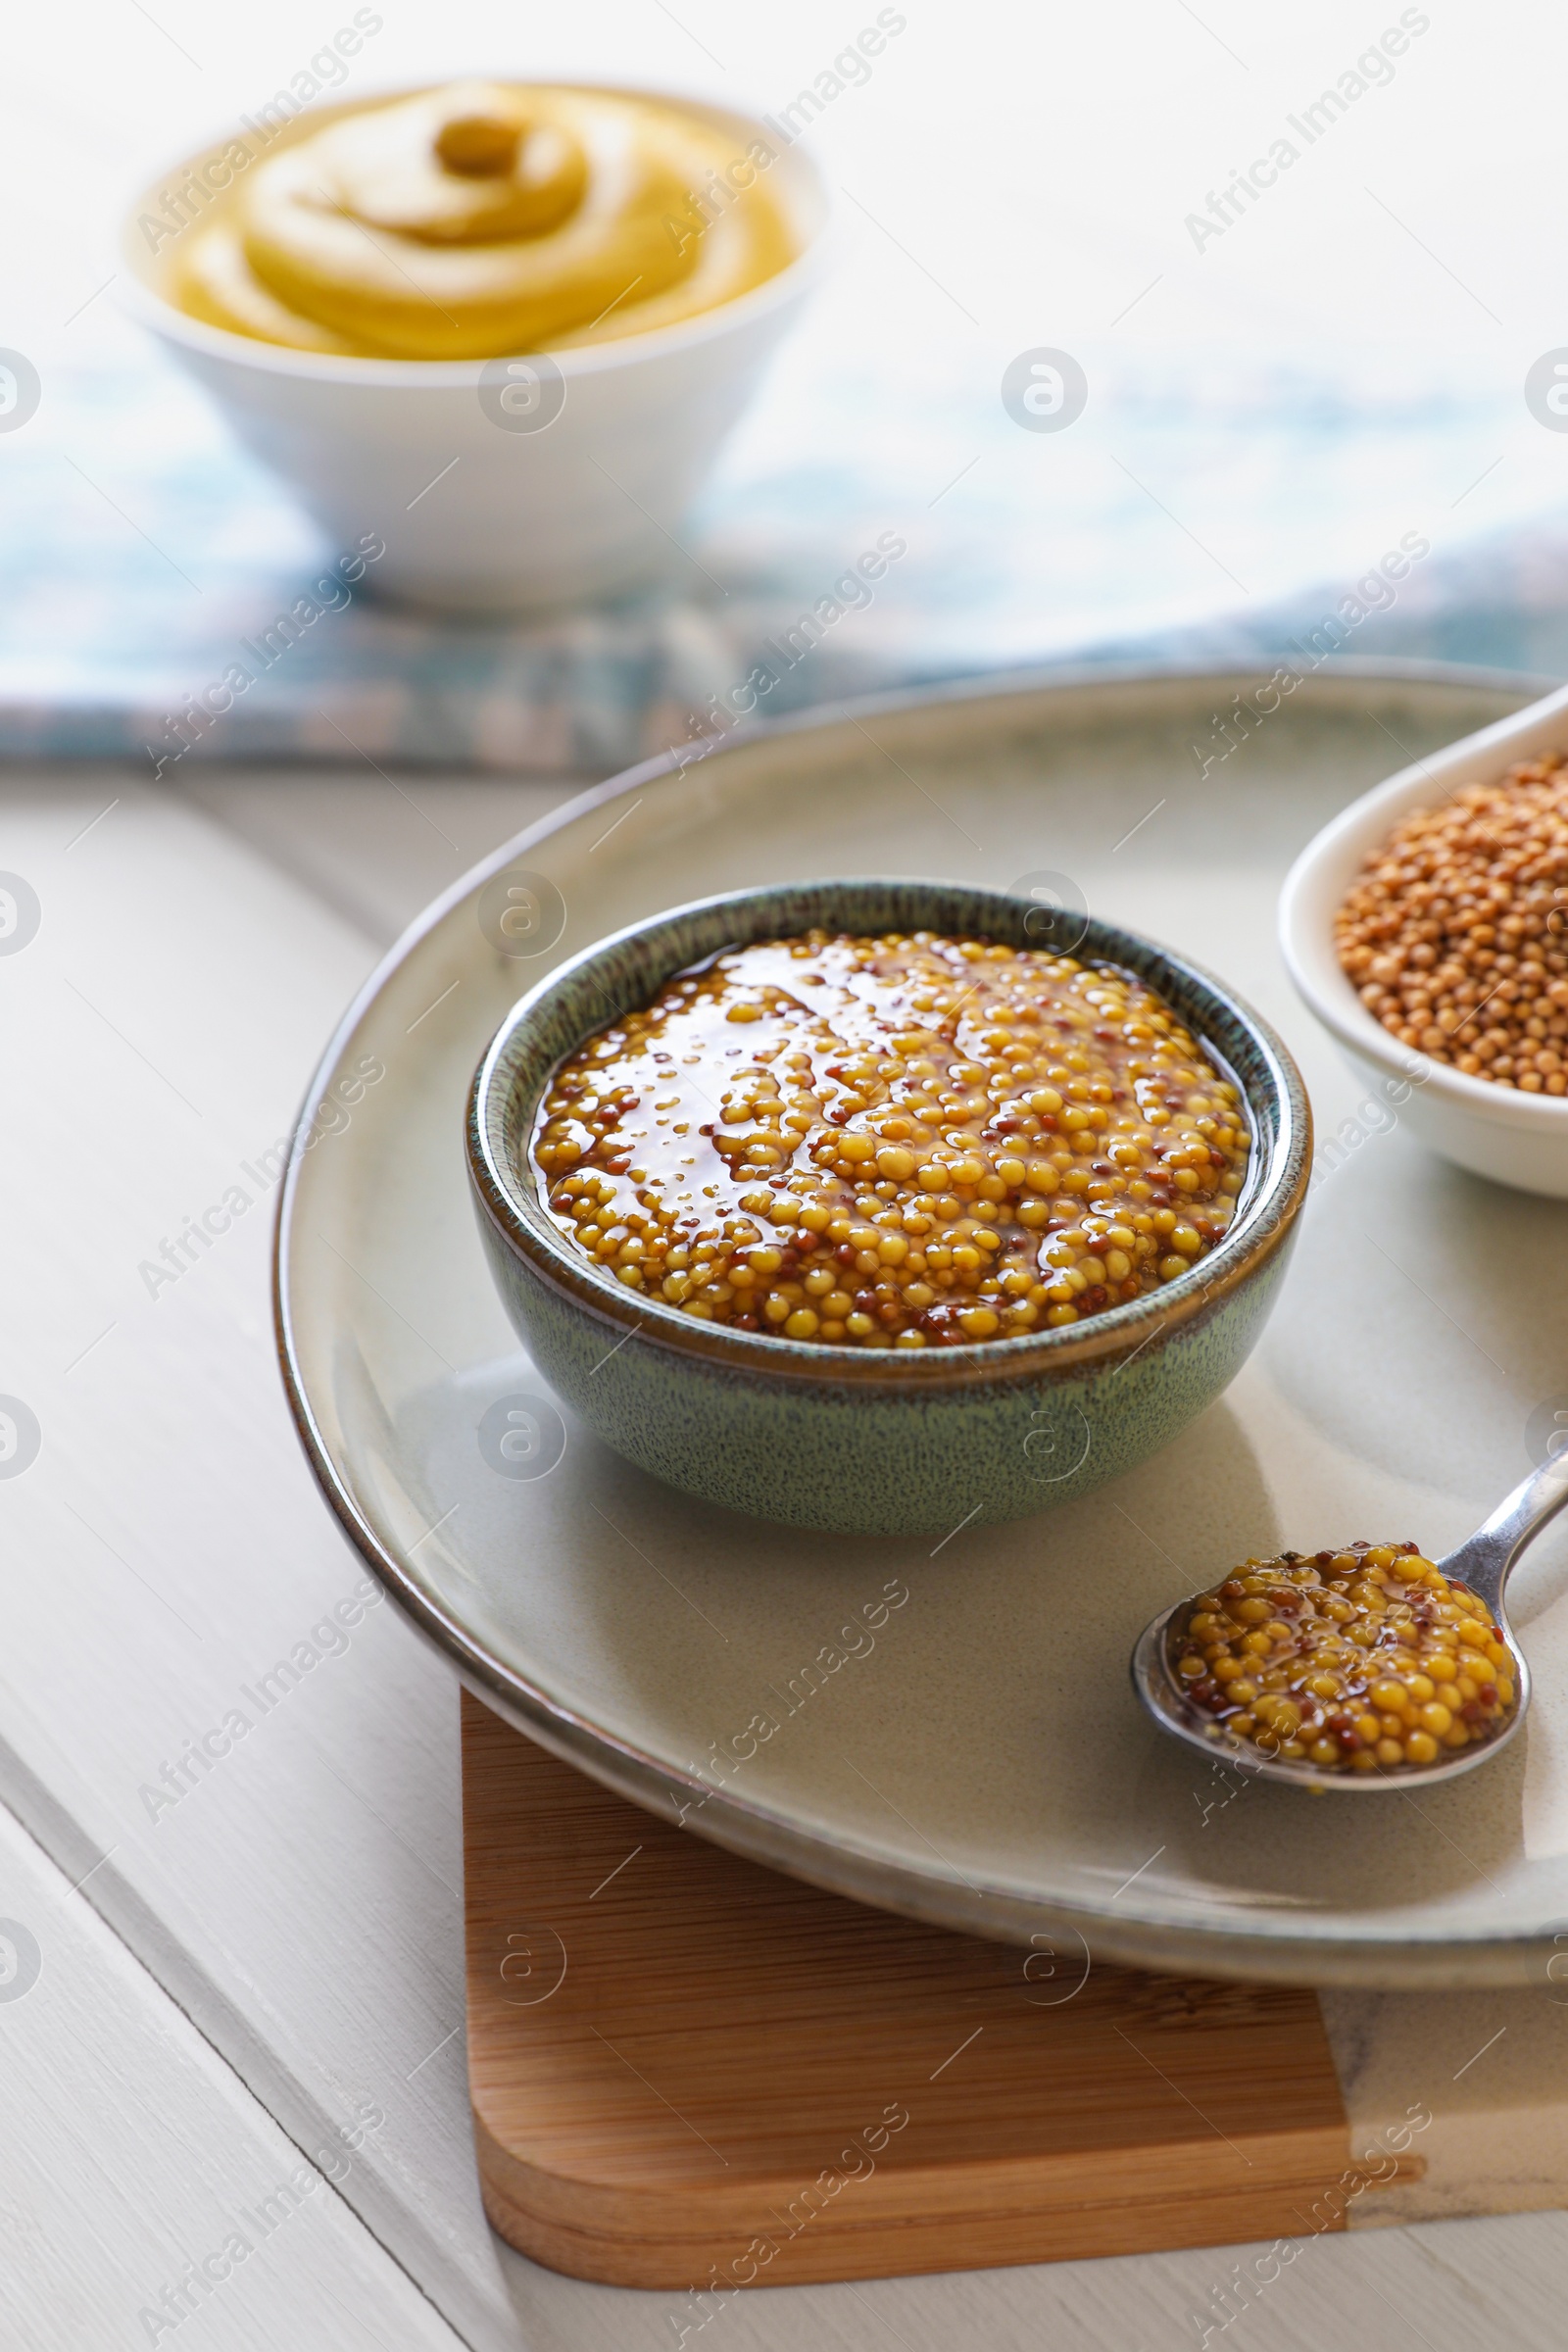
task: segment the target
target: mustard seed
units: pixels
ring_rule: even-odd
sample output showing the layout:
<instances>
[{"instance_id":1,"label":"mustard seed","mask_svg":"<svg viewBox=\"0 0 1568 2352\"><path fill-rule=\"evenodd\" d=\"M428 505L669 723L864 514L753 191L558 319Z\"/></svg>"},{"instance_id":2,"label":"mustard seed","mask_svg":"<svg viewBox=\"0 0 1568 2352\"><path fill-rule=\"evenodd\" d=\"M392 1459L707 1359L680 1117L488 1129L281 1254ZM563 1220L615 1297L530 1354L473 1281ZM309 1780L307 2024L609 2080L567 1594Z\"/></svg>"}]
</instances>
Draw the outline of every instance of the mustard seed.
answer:
<instances>
[{"instance_id":1,"label":"mustard seed","mask_svg":"<svg viewBox=\"0 0 1568 2352\"><path fill-rule=\"evenodd\" d=\"M1498 784L1467 786L1442 807L1412 810L1370 857L1338 912L1335 942L1341 964L1373 1016L1404 1045L1459 1071L1527 1093L1568 1096L1568 764L1555 758L1517 763Z\"/></svg>"}]
</instances>

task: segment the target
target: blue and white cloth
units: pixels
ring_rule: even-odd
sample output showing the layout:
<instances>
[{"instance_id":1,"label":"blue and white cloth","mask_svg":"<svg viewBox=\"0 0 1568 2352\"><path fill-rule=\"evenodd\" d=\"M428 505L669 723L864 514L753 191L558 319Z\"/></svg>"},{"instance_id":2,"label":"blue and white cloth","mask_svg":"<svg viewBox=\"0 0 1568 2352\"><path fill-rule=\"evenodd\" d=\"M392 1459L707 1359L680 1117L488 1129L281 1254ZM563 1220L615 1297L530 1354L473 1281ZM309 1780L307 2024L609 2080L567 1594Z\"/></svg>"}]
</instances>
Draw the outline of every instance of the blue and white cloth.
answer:
<instances>
[{"instance_id":1,"label":"blue and white cloth","mask_svg":"<svg viewBox=\"0 0 1568 2352\"><path fill-rule=\"evenodd\" d=\"M1111 660L1262 662L1339 612L1348 653L1420 655L1568 674L1568 510L1541 499L1545 436L1507 388L1335 363L1189 368L1122 351L1082 354L1091 389L1087 412L1066 431L1021 430L1002 402L999 372L928 341L841 364L845 334L829 321L799 332L722 460L665 589L617 605L527 623L432 618L360 594L322 615L189 751L189 760L296 757L600 773L689 739L753 704L764 715L852 693L1035 663ZM0 753L156 758L173 742L165 723L306 592L334 555L282 488L237 446L200 393L162 357L127 339L123 358L50 379L36 416L0 441L5 594L0 638ZM1392 597L1355 594L1387 550L1423 543ZM857 560L879 545L900 549L869 587ZM811 650L781 662L763 649L798 647L809 613Z\"/></svg>"}]
</instances>

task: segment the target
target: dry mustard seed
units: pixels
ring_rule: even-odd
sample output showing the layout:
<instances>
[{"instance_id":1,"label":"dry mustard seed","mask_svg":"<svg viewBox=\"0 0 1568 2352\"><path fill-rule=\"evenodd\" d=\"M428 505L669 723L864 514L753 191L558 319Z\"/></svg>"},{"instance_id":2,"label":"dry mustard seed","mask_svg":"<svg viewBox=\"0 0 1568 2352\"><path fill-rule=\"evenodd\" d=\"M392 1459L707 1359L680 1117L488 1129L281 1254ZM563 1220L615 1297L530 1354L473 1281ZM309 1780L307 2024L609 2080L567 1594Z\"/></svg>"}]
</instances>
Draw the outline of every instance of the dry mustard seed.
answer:
<instances>
[{"instance_id":1,"label":"dry mustard seed","mask_svg":"<svg viewBox=\"0 0 1568 2352\"><path fill-rule=\"evenodd\" d=\"M1369 858L1336 916L1336 947L1342 966L1376 1018L1402 1043L1461 1071L1534 1094L1568 1095L1568 766L1554 759L1519 763L1500 784L1468 786L1441 808L1412 810Z\"/></svg>"},{"instance_id":2,"label":"dry mustard seed","mask_svg":"<svg viewBox=\"0 0 1568 2352\"><path fill-rule=\"evenodd\" d=\"M1167 1635L1167 1659L1190 1703L1230 1736L1267 1754L1336 1772L1369 1772L1431 1763L1496 1736L1515 1708L1518 1676L1502 1633L1468 1587L1447 1577L1413 1545L1356 1543L1339 1550L1250 1561L1173 1619Z\"/></svg>"},{"instance_id":3,"label":"dry mustard seed","mask_svg":"<svg viewBox=\"0 0 1568 2352\"><path fill-rule=\"evenodd\" d=\"M563 1234L628 1287L702 1320L826 1345L915 1348L991 1341L1074 1323L1172 1282L1223 1239L1244 1183L1250 1140L1240 1095L1162 1001L1125 969L923 932L862 939L818 932L729 950L666 983L652 1004L604 1029L560 1065L540 1104L530 1151L541 1193Z\"/></svg>"}]
</instances>

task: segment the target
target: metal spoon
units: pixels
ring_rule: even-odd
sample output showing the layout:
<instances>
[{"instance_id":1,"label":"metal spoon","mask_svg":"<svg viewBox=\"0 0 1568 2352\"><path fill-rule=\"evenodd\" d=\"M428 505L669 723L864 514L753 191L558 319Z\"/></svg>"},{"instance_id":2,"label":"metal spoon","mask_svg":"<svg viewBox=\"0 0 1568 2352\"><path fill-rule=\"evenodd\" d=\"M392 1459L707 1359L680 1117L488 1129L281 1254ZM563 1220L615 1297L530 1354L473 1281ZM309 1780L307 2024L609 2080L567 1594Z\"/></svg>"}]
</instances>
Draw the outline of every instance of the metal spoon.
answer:
<instances>
[{"instance_id":1,"label":"metal spoon","mask_svg":"<svg viewBox=\"0 0 1568 2352\"><path fill-rule=\"evenodd\" d=\"M1170 1622L1198 1596L1192 1595L1155 1616L1139 1638L1131 1657L1132 1680L1140 1699L1159 1729L1200 1751L1210 1763L1227 1762L1252 1775L1314 1789L1411 1789L1457 1777L1496 1757L1517 1734L1530 1702L1532 1677L1512 1633L1503 1604L1504 1588L1517 1559L1541 1529L1568 1502L1568 1458L1554 1458L1526 1478L1469 1540L1437 1564L1446 1577L1463 1583L1485 1603L1516 1663L1515 1701L1509 1720L1492 1739L1428 1765L1406 1764L1371 1772L1327 1771L1307 1761L1269 1756L1250 1740L1233 1737L1190 1701L1171 1670L1165 1635Z\"/></svg>"}]
</instances>

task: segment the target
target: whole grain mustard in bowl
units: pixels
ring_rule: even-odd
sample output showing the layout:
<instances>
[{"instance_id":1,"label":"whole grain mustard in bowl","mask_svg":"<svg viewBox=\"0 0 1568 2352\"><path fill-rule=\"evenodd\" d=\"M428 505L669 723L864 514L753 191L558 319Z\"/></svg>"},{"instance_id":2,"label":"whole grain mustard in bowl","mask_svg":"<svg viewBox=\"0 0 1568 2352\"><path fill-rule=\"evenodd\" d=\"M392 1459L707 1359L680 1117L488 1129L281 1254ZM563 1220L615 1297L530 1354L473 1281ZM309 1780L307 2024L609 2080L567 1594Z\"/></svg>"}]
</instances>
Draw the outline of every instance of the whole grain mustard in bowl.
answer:
<instances>
[{"instance_id":1,"label":"whole grain mustard in bowl","mask_svg":"<svg viewBox=\"0 0 1568 2352\"><path fill-rule=\"evenodd\" d=\"M1167 1444L1221 1391L1252 1347L1282 1276L1305 1184L1310 1117L1298 1075L1272 1032L1205 973L1135 935L1093 921L1073 956L1044 954L1030 938L1030 902L957 885L874 880L772 887L700 903L620 933L554 972L508 1015L475 1077L466 1141L481 1232L504 1302L541 1371L610 1445L676 1487L764 1518L855 1532L946 1531L968 1519L1012 1519L1083 1494Z\"/></svg>"},{"instance_id":2,"label":"whole grain mustard in bowl","mask_svg":"<svg viewBox=\"0 0 1568 2352\"><path fill-rule=\"evenodd\" d=\"M563 1063L537 1109L529 1155L554 1221L591 1262L706 1323L858 1348L956 1346L1071 1325L1177 1280L1219 1243L1243 1187L1251 1144L1240 1096L1152 990L1126 971L1035 948L929 933L857 937L816 930L730 948L671 979L648 1006L606 1025Z\"/></svg>"},{"instance_id":3,"label":"whole grain mustard in bowl","mask_svg":"<svg viewBox=\"0 0 1568 2352\"><path fill-rule=\"evenodd\" d=\"M673 95L587 86L474 80L259 118L159 178L133 204L122 238L132 308L217 399L242 439L292 484L341 546L375 531L387 546L374 577L378 590L457 609L528 609L622 589L655 577L669 564L681 517L816 273L827 208L821 178L781 128Z\"/></svg>"}]
</instances>

